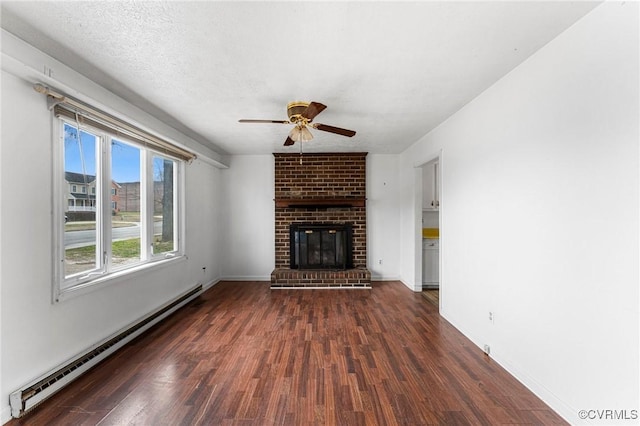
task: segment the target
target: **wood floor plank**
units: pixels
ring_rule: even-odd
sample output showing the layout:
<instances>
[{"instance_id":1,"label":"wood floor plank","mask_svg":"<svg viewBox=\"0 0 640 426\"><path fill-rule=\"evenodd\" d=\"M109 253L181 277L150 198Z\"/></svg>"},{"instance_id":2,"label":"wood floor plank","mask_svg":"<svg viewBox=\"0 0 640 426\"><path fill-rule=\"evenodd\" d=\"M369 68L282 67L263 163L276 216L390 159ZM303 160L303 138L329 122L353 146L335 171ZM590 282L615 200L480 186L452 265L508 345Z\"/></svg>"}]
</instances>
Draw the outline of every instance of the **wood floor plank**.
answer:
<instances>
[{"instance_id":1,"label":"wood floor plank","mask_svg":"<svg viewBox=\"0 0 640 426\"><path fill-rule=\"evenodd\" d=\"M561 418L441 317L436 304L398 282L373 283L373 290L269 290L269 283L247 282L221 282L193 302L122 349L21 419L12 420L8 425L95 424L212 425L426 425L567 424Z\"/></svg>"}]
</instances>

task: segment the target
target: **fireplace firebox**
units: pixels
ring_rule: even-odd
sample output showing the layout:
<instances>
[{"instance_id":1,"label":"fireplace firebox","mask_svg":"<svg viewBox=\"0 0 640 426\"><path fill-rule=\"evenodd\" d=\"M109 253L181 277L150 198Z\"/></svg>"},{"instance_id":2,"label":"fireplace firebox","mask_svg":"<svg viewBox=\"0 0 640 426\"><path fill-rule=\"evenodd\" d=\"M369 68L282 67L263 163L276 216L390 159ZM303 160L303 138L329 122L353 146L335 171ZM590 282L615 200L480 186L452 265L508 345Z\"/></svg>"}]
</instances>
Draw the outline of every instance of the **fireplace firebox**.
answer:
<instances>
[{"instance_id":1,"label":"fireplace firebox","mask_svg":"<svg viewBox=\"0 0 640 426\"><path fill-rule=\"evenodd\" d=\"M304 270L324 269L343 270L353 268L352 241L352 224L317 224L290 224L290 268Z\"/></svg>"}]
</instances>

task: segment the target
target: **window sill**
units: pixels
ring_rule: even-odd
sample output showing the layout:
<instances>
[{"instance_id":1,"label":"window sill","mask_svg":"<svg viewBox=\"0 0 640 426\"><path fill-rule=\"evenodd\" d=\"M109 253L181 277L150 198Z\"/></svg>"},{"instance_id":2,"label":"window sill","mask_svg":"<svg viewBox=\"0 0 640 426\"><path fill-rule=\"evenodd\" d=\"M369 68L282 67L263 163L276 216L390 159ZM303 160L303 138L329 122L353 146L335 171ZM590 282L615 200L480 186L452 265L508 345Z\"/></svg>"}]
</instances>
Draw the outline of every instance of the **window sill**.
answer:
<instances>
[{"instance_id":1,"label":"window sill","mask_svg":"<svg viewBox=\"0 0 640 426\"><path fill-rule=\"evenodd\" d=\"M157 269L186 262L188 256L182 255L171 258L154 261L130 268L124 270L116 271L107 275L101 276L93 280L64 289L59 289L52 302L57 303L83 295L87 294L104 287L106 285L112 285L125 280L130 280L135 278L144 273Z\"/></svg>"}]
</instances>

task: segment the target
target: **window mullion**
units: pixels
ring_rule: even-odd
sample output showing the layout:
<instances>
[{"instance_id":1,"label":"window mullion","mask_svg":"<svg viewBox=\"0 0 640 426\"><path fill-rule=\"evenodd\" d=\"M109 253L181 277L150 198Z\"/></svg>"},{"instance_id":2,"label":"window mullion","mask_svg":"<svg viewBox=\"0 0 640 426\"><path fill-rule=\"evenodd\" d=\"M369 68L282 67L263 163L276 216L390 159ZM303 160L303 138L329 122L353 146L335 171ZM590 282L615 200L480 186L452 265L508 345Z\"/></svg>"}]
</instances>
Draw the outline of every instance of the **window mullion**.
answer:
<instances>
[{"instance_id":1,"label":"window mullion","mask_svg":"<svg viewBox=\"0 0 640 426\"><path fill-rule=\"evenodd\" d=\"M154 198L156 188L155 187L154 179L153 156L152 152L145 150L146 166L144 173L146 181L147 193L145 211L145 222L147 226L147 238L145 241L148 255L147 260L153 259L153 245L155 229L154 228L154 213L155 209Z\"/></svg>"},{"instance_id":2,"label":"window mullion","mask_svg":"<svg viewBox=\"0 0 640 426\"><path fill-rule=\"evenodd\" d=\"M68 202L61 194L65 194L68 183L66 181L64 171L65 167L64 158L64 123L59 120L54 120L53 125L53 134L56 135L56 142L53 146L53 158L54 162L52 183L55 196L53 200L53 229L56 237L53 242L55 255L53 267L54 277L55 277L52 297L53 301L58 301L59 294L63 289L65 278L65 269L64 265L65 259L65 226L66 218L65 209Z\"/></svg>"},{"instance_id":3,"label":"window mullion","mask_svg":"<svg viewBox=\"0 0 640 426\"><path fill-rule=\"evenodd\" d=\"M178 237L174 239L173 251L181 251L181 235L183 235L179 228L181 220L180 219L182 215L182 204L179 195L184 192L178 187L180 180L179 178L182 172L182 169L178 163L176 163L174 168L173 181L173 203L174 209L173 222L174 235Z\"/></svg>"},{"instance_id":4,"label":"window mullion","mask_svg":"<svg viewBox=\"0 0 640 426\"><path fill-rule=\"evenodd\" d=\"M149 212L152 207L152 201L153 193L152 189L153 179L148 176L152 172L151 161L151 156L147 150L142 150L140 158L141 164L141 199L140 214L141 236L141 261L148 261L152 255L152 250L151 246L153 237L153 214Z\"/></svg>"},{"instance_id":5,"label":"window mullion","mask_svg":"<svg viewBox=\"0 0 640 426\"><path fill-rule=\"evenodd\" d=\"M112 252L111 241L112 231L110 209L111 156L110 153L111 137L105 134L101 136L99 170L98 174L100 181L96 183L96 202L98 203L97 214L100 213L100 221L98 241L100 242L100 249L99 254L101 257L101 263L102 271L109 272L112 266Z\"/></svg>"}]
</instances>

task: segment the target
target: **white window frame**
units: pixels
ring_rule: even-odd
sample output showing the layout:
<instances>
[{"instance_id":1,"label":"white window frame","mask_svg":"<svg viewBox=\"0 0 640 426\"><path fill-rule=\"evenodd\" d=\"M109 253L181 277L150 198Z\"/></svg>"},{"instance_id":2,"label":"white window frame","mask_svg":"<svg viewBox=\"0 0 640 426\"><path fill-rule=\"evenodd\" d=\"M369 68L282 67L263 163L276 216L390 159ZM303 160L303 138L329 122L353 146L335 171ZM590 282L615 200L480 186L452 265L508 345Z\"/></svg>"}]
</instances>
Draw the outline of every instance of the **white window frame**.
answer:
<instances>
[{"instance_id":1,"label":"white window frame","mask_svg":"<svg viewBox=\"0 0 640 426\"><path fill-rule=\"evenodd\" d=\"M80 130L96 135L100 141L95 182L96 194L96 205L100 204L101 208L96 210L96 238L104 257L98 260L98 268L87 273L65 277L64 261L65 257L64 235L65 231L66 186L64 164L64 124L76 128L78 124L64 117L54 117L53 124L54 139L53 172L53 241L54 263L53 268L54 278L52 297L54 302L58 302L71 296L116 280L122 279L146 269L185 259L184 245L184 204L185 191L184 184L184 173L186 162L165 153L156 151L119 135L87 125L80 125ZM112 179L111 174L111 139L127 143L141 150L141 220L141 261L132 264L116 267L111 264L112 255L111 250ZM175 165L173 174L174 210L174 251L152 255L153 233L153 169L152 160L154 155L173 160Z\"/></svg>"}]
</instances>

